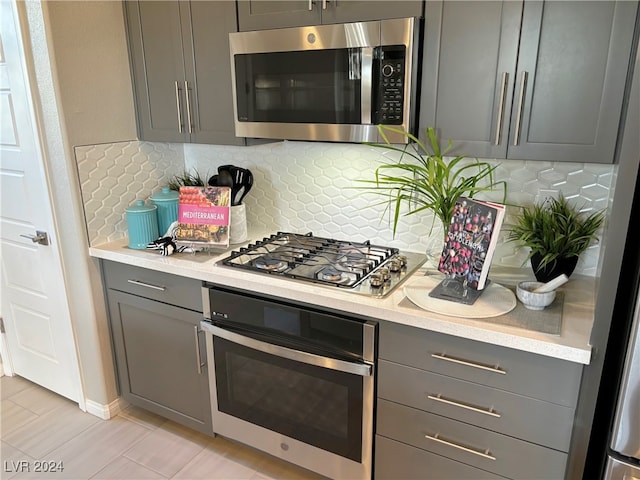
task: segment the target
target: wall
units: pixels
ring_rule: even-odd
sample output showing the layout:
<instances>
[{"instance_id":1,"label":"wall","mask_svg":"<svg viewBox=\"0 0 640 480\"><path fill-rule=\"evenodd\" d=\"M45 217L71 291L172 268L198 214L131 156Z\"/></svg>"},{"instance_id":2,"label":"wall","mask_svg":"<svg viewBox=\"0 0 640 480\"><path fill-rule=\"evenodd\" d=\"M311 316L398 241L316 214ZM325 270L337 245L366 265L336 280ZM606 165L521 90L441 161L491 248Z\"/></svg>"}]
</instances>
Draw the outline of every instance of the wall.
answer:
<instances>
[{"instance_id":1,"label":"wall","mask_svg":"<svg viewBox=\"0 0 640 480\"><path fill-rule=\"evenodd\" d=\"M101 145L76 149L91 243L95 245L123 237L126 233L125 208L133 202L134 196L123 187L129 180L122 176L117 183L108 177L122 175L123 171L140 172L148 170L146 186L137 190L140 198L149 198L170 176L162 174L167 162L178 161L177 171L197 169L205 178L216 173L218 165L233 164L250 169L255 177L254 187L245 200L248 224L258 230L268 232L287 231L339 238L348 238L397 247L404 250L421 251L435 247L435 254L440 255L442 228L438 225L431 231L432 217L425 213L401 218L395 238L388 218L374 195L366 195L356 188L360 179L373 179L375 169L383 158L381 149L365 145L286 141L247 147L216 146L191 144L179 145L137 142L131 144ZM497 177L508 181L508 203L527 205L560 192L586 208L607 208L612 190L613 165L511 161L498 161ZM527 252L501 240L494 261L504 265L521 266ZM596 276L600 246L594 243L581 257L576 272ZM500 201L502 195L494 194L489 199Z\"/></svg>"},{"instance_id":2,"label":"wall","mask_svg":"<svg viewBox=\"0 0 640 480\"><path fill-rule=\"evenodd\" d=\"M119 2L93 1L89 2L18 2L26 21L36 80L32 87L39 112L47 175L51 190L57 237L63 239L61 250L67 295L80 362L82 381L87 408L97 414L117 398L117 394L106 312L97 260L90 258L86 247L88 239L78 183L76 162L71 145L85 142L94 143L135 138L135 122L124 32L122 8ZM94 95L98 88L101 95Z\"/></svg>"}]
</instances>

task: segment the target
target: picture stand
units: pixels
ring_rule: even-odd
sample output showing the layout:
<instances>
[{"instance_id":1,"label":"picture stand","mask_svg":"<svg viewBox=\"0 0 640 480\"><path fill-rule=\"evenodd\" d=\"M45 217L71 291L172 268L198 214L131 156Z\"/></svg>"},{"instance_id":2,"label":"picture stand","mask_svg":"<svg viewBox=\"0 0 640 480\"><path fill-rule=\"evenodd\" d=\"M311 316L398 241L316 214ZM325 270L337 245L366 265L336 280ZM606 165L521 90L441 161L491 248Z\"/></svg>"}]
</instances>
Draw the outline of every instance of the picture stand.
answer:
<instances>
[{"instance_id":1,"label":"picture stand","mask_svg":"<svg viewBox=\"0 0 640 480\"><path fill-rule=\"evenodd\" d=\"M468 305L473 305L477 299L481 296L483 290L477 290L469 287L465 278L454 276L448 276L440 282L429 294L430 297L463 304ZM489 285L490 281L487 279L486 285Z\"/></svg>"}]
</instances>

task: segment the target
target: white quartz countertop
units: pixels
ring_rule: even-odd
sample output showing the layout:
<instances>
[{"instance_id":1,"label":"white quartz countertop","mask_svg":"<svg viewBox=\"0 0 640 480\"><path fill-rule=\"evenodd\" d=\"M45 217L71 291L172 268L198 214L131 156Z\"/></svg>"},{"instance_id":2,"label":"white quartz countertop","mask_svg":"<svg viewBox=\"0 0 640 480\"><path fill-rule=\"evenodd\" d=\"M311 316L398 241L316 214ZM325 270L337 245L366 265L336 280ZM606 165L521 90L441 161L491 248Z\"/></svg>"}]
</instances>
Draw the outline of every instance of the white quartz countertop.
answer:
<instances>
[{"instance_id":1,"label":"white quartz countertop","mask_svg":"<svg viewBox=\"0 0 640 480\"><path fill-rule=\"evenodd\" d=\"M224 251L199 252L194 254L184 253L165 256L150 250L136 250L128 248L126 238L99 246L89 247L91 257L127 264L213 283L334 309L348 313L412 326L428 330L525 351L582 364L588 364L591 357L590 335L594 317L595 279L587 276L573 275L568 283L559 289L564 295L562 318L562 327L560 335L552 335L479 319L475 320L434 313L417 307L406 300L401 286L382 299L350 293L339 289L272 276L266 281L265 275L225 266L217 262L242 245L236 245ZM530 269L500 268L496 267L491 270L491 280L507 287L514 286L519 280L535 280ZM406 280L404 286L417 282L429 272L425 266Z\"/></svg>"}]
</instances>

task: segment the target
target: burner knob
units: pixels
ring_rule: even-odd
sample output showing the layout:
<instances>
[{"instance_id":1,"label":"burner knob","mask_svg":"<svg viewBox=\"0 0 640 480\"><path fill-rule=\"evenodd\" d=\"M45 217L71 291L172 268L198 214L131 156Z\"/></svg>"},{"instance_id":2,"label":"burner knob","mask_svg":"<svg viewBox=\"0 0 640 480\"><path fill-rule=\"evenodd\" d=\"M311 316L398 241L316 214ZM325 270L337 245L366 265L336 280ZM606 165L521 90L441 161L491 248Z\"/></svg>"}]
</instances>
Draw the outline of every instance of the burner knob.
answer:
<instances>
[{"instance_id":1,"label":"burner knob","mask_svg":"<svg viewBox=\"0 0 640 480\"><path fill-rule=\"evenodd\" d=\"M370 277L370 284L372 288L379 288L383 286L384 284L384 280L381 274L379 273L372 273Z\"/></svg>"},{"instance_id":2,"label":"burner knob","mask_svg":"<svg viewBox=\"0 0 640 480\"><path fill-rule=\"evenodd\" d=\"M389 269L385 267L379 269L379 273L381 276L384 282L386 282L390 281L390 277L391 278Z\"/></svg>"},{"instance_id":3,"label":"burner knob","mask_svg":"<svg viewBox=\"0 0 640 480\"><path fill-rule=\"evenodd\" d=\"M391 272L398 272L402 269L402 265L401 261L396 258L389 260L389 268Z\"/></svg>"},{"instance_id":4,"label":"burner knob","mask_svg":"<svg viewBox=\"0 0 640 480\"><path fill-rule=\"evenodd\" d=\"M396 258L396 260L400 262L401 266L401 268L403 268L407 266L407 257L404 255L397 255Z\"/></svg>"}]
</instances>

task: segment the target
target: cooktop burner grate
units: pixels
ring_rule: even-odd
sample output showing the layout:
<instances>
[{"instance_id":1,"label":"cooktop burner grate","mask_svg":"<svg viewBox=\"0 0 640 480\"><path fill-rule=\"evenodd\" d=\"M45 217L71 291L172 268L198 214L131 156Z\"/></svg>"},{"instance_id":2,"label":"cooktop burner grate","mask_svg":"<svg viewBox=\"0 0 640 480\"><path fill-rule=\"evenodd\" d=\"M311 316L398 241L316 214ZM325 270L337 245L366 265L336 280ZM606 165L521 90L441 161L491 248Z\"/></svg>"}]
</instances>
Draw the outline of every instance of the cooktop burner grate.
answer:
<instances>
[{"instance_id":1,"label":"cooktop burner grate","mask_svg":"<svg viewBox=\"0 0 640 480\"><path fill-rule=\"evenodd\" d=\"M233 252L221 262L226 266L235 267L263 274L275 275L295 280L311 282L375 296L385 296L408 275L424 263L427 256L413 253L401 254L397 248L372 245L369 241L360 243L317 237L310 233L300 234L279 232Z\"/></svg>"}]
</instances>

